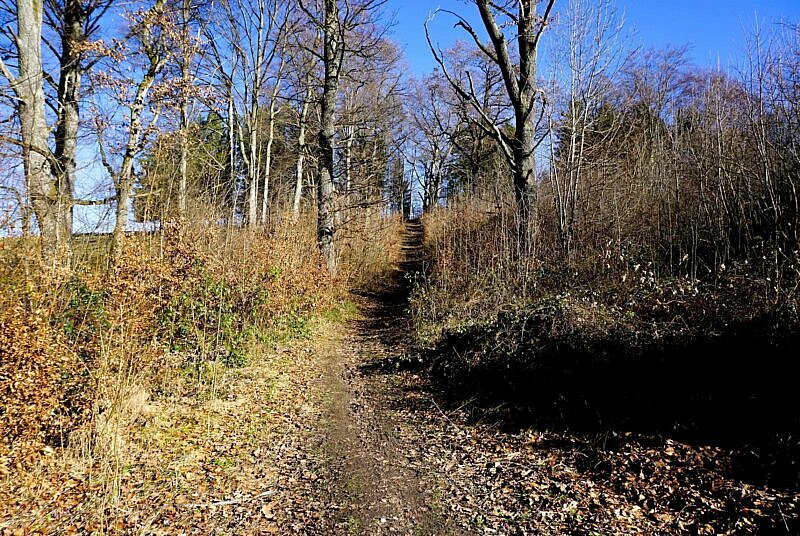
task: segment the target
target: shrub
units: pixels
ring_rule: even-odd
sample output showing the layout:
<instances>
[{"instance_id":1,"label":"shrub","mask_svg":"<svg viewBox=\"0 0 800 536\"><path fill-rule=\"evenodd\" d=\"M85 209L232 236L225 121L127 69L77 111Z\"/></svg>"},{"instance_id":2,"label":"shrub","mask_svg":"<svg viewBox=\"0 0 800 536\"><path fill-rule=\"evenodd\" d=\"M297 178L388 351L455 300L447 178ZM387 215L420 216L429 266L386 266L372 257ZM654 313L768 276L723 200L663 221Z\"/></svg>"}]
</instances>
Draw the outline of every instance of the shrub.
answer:
<instances>
[{"instance_id":1,"label":"shrub","mask_svg":"<svg viewBox=\"0 0 800 536\"><path fill-rule=\"evenodd\" d=\"M54 327L53 316L48 308L28 305L40 302L42 297L32 296L30 292L12 292L0 314L0 399L4 400L0 408L0 451L14 451L23 456L25 450L36 449L42 444L59 445L87 418L93 395L93 383L87 367L87 356L75 350L63 332ZM78 348L86 348L83 343Z\"/></svg>"}]
</instances>

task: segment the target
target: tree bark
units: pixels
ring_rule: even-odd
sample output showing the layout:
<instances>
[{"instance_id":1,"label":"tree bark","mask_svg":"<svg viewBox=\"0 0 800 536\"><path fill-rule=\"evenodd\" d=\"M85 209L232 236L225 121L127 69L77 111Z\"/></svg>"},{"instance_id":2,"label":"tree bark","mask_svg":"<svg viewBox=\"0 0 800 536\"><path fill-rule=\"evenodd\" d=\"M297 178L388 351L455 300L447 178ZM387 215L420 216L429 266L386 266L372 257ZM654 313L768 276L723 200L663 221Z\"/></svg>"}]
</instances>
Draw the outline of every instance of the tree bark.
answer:
<instances>
[{"instance_id":1,"label":"tree bark","mask_svg":"<svg viewBox=\"0 0 800 536\"><path fill-rule=\"evenodd\" d=\"M292 211L294 224L299 220L301 199L302 199L304 166L306 149L306 138L307 118L311 93L310 71L306 78L306 89L299 119L298 130L298 153L296 169L296 178Z\"/></svg>"},{"instance_id":2,"label":"tree bark","mask_svg":"<svg viewBox=\"0 0 800 536\"><path fill-rule=\"evenodd\" d=\"M334 155L335 109L342 58L340 24L337 0L324 0L323 27L323 43L324 79L321 106L321 128L319 136L320 152L320 169L317 184L317 196L318 210L317 233L318 244L323 263L331 274L336 274L337 262L334 241L335 222L336 218L334 201L335 189L333 180L334 174Z\"/></svg>"},{"instance_id":3,"label":"tree bark","mask_svg":"<svg viewBox=\"0 0 800 536\"><path fill-rule=\"evenodd\" d=\"M80 46L85 41L84 28L88 14L84 9L80 0L67 0L64 5L61 44L60 73L58 89L59 103L58 122L55 135L55 157L58 162L58 168L56 178L61 199L59 212L60 226L67 238L71 236L73 223L74 192L76 177L76 154L79 123L79 104L81 81L83 70Z\"/></svg>"},{"instance_id":4,"label":"tree bark","mask_svg":"<svg viewBox=\"0 0 800 536\"><path fill-rule=\"evenodd\" d=\"M460 18L458 24L468 32L481 52L496 64L502 76L506 92L514 112L515 119L513 136L506 133L487 113L481 100L475 94L470 80L470 87L465 87L451 76L440 54L433 45L426 28L426 37L437 62L452 88L468 102L482 118L478 125L491 135L500 145L512 169L513 175L513 188L517 211L517 228L521 253L526 255L532 252L535 237L536 193L535 167L536 159L535 151L540 141L537 137L537 124L543 114L543 107L537 107L538 91L536 75L537 71L537 51L542 34L547 25L555 0L546 0L544 13L539 17L536 10L541 0L519 0L516 12L500 7L489 0L474 0L489 38L490 44L485 43L466 19ZM516 37L519 63L513 61L505 31L513 32ZM494 12L499 12L508 20L499 25ZM512 30L506 30L506 26L513 26ZM542 114L537 117L537 108Z\"/></svg>"},{"instance_id":5,"label":"tree bark","mask_svg":"<svg viewBox=\"0 0 800 536\"><path fill-rule=\"evenodd\" d=\"M228 160L227 164L228 175L227 179L233 197L231 205L232 209L230 221L232 225L236 219L236 209L238 205L238 189L236 185L236 167L235 163L236 153L236 129L235 110L232 90L230 82L226 82L227 114L226 120L227 124Z\"/></svg>"},{"instance_id":6,"label":"tree bark","mask_svg":"<svg viewBox=\"0 0 800 536\"><path fill-rule=\"evenodd\" d=\"M117 262L121 257L123 250L125 233L127 226L131 190L135 181L133 170L134 159L139 154L142 132L142 126L141 115L144 108L147 95L154 82L157 74L163 64L163 60L151 61L151 63L147 73L139 84L134 100L130 107L130 123L126 147L121 166L115 181L115 186L117 203L116 210L115 227L112 238L111 256L112 262Z\"/></svg>"},{"instance_id":7,"label":"tree bark","mask_svg":"<svg viewBox=\"0 0 800 536\"><path fill-rule=\"evenodd\" d=\"M42 39L43 9L42 0L17 0L18 29L16 38L19 55L18 77L12 77L6 72L18 100L17 109L20 125L26 188L32 209L37 219L42 241L42 254L45 264L52 268L69 265L70 218L64 216L71 211L71 194L63 190L63 183L55 178L53 166L56 162L48 146L50 129L46 121L45 109L44 80L41 51Z\"/></svg>"},{"instance_id":8,"label":"tree bark","mask_svg":"<svg viewBox=\"0 0 800 536\"><path fill-rule=\"evenodd\" d=\"M188 170L188 107L187 102L183 100L180 106L180 139L179 172L178 203L178 213L181 217L185 216L187 208Z\"/></svg>"},{"instance_id":9,"label":"tree bark","mask_svg":"<svg viewBox=\"0 0 800 536\"><path fill-rule=\"evenodd\" d=\"M135 179L133 168L135 159L141 151L143 134L142 115L146 105L147 97L159 74L163 69L167 60L166 51L152 41L160 39L153 34L151 28L144 26L141 37L144 48L143 52L148 60L147 69L142 78L137 85L134 97L129 107L129 124L124 155L119 169L115 174L104 152L101 154L105 167L111 174L114 181L117 205L116 209L115 228L112 236L111 255L112 264L118 263L123 252L125 233L127 225L131 192ZM164 0L156 0L152 9L157 11L164 10Z\"/></svg>"},{"instance_id":10,"label":"tree bark","mask_svg":"<svg viewBox=\"0 0 800 536\"><path fill-rule=\"evenodd\" d=\"M522 247L527 251L532 245L535 228L536 201L535 162L536 136L537 60L538 42L555 0L549 0L544 15L541 19L537 16L536 9L539 0L523 0L519 2L516 20L519 57L519 65L516 69L510 56L506 39L495 19L489 0L478 0L479 11L493 46L495 57L501 72L506 89L513 106L515 118L515 132L510 144L513 158L513 188L518 211L518 227Z\"/></svg>"},{"instance_id":11,"label":"tree bark","mask_svg":"<svg viewBox=\"0 0 800 536\"><path fill-rule=\"evenodd\" d=\"M258 146L257 118L258 108L257 104L253 102L254 110L249 112L245 120L247 124L246 143L244 133L239 135L242 156L244 157L245 165L247 172L248 199L247 204L247 223L248 227L253 228L258 224L258 195L259 183L260 153Z\"/></svg>"},{"instance_id":12,"label":"tree bark","mask_svg":"<svg viewBox=\"0 0 800 536\"><path fill-rule=\"evenodd\" d=\"M180 107L180 122L179 175L178 198L178 215L184 217L187 209L188 167L188 142L189 126L188 107L189 101L188 88L190 77L190 68L193 52L189 43L184 41L182 45L183 53L180 59L181 94ZM190 16L190 0L183 0L181 8L181 22L184 40L188 37L188 31Z\"/></svg>"},{"instance_id":13,"label":"tree bark","mask_svg":"<svg viewBox=\"0 0 800 536\"><path fill-rule=\"evenodd\" d=\"M266 225L268 220L269 204L269 196L272 160L272 149L274 141L276 116L278 111L276 106L281 80L283 69L283 61L281 61L275 85L272 92L270 104L268 112L268 136L265 151L265 164L262 199L261 214L261 222Z\"/></svg>"}]
</instances>

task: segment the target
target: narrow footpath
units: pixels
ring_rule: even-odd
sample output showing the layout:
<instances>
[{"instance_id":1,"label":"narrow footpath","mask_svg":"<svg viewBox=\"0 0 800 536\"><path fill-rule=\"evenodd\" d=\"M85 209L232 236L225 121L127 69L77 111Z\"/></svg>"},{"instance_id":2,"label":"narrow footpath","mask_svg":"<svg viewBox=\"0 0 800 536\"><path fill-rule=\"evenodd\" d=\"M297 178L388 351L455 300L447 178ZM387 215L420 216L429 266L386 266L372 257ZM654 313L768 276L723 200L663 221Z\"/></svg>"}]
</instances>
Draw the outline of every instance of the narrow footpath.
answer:
<instances>
[{"instance_id":1,"label":"narrow footpath","mask_svg":"<svg viewBox=\"0 0 800 536\"><path fill-rule=\"evenodd\" d=\"M510 426L503 403L486 405L479 388L455 396L430 373L428 357L414 353L408 299L417 273L424 272L421 225L407 223L400 260L381 287L355 296L361 312L347 321L320 322L308 338L298 338L265 353L246 367L228 370L193 397L143 409L141 436L147 439L138 458L119 473L115 502L106 507L105 534L303 535L644 534L797 534L800 492L749 478L736 472L735 452L713 444L687 444L668 437L632 431L583 432L554 426ZM78 534L65 524L51 533ZM450 359L467 359L454 349Z\"/></svg>"},{"instance_id":2,"label":"narrow footpath","mask_svg":"<svg viewBox=\"0 0 800 536\"><path fill-rule=\"evenodd\" d=\"M445 534L449 532L447 523L432 505L435 487L430 484L439 478L417 455L416 434L396 408L400 386L393 376L370 374L374 365L398 359L411 343L411 328L408 313L408 299L415 275L422 270L422 226L417 222L407 222L402 244L402 256L385 286L360 294L360 315L352 322L339 351L331 353L326 361L324 392L327 396L326 437L324 448L330 473L327 492L329 499L327 519L322 520L321 532L351 534Z\"/></svg>"}]
</instances>

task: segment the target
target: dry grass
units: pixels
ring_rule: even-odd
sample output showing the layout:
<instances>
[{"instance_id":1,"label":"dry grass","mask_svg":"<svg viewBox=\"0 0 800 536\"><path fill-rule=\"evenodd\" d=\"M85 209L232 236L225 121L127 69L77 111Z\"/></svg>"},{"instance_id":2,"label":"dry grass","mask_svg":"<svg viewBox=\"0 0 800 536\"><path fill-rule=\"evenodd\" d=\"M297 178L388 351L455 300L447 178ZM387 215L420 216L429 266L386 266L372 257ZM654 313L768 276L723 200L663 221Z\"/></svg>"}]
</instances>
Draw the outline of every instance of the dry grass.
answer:
<instances>
[{"instance_id":1,"label":"dry grass","mask_svg":"<svg viewBox=\"0 0 800 536\"><path fill-rule=\"evenodd\" d=\"M539 281L537 271L540 264L534 256L522 257L518 254L513 213L483 202L479 199L469 199L452 203L449 207L436 209L422 217L425 230L425 246L428 257L433 261L424 285L419 286L412 299L412 305L418 330L424 338L434 336L443 329L465 322L479 323L495 315L497 311L516 307L530 300L538 291Z\"/></svg>"},{"instance_id":2,"label":"dry grass","mask_svg":"<svg viewBox=\"0 0 800 536\"><path fill-rule=\"evenodd\" d=\"M798 308L798 261L788 262L779 273L744 257L700 278L687 273L685 264L671 270L668 264L659 264L647 251L654 248L668 251L678 246L650 235L649 244L632 236L611 238L602 234L585 240L570 258L565 258L551 224L552 215L542 206L532 255L518 254L512 204L500 205L482 200L480 196L466 196L424 215L425 245L431 262L429 271L412 296L412 308L418 333L426 343L433 342L444 330L494 322L501 313L535 309L554 300L567 300L576 314L581 303L594 311L589 320L605 326L610 314L628 325L633 318L645 328L647 323L673 322L677 317L683 327L688 323L697 329L716 329L731 322L786 312L796 320Z\"/></svg>"},{"instance_id":3,"label":"dry grass","mask_svg":"<svg viewBox=\"0 0 800 536\"><path fill-rule=\"evenodd\" d=\"M255 397L268 402L279 390L284 362L270 357L314 333L317 318L340 320L350 307L346 302L348 286L365 284L389 266L388 253L398 246L399 222L374 216L351 224L340 236L342 272L335 280L319 268L312 218L268 232L215 227L185 222L166 225L161 232L128 237L125 256L108 272L102 237L80 238L75 274L68 278L37 278L35 239L4 241L0 274L0 389L4 402L0 420L0 520L0 531L22 529L35 532L124 532L131 526L148 527L148 519L131 517L129 512L147 510L158 516L156 501L174 498L196 484L185 466L212 466L233 479L236 470L225 466L224 454L199 446L259 416L249 405L233 412L242 380L255 378L247 389L271 388ZM254 434L263 423L254 422L245 426Z\"/></svg>"},{"instance_id":4,"label":"dry grass","mask_svg":"<svg viewBox=\"0 0 800 536\"><path fill-rule=\"evenodd\" d=\"M388 218L382 215L376 210L369 210L347 222L346 226L337 233L341 242L340 257L342 275L349 288L367 288L384 279L393 268L392 263L399 255L403 225L402 219L396 215Z\"/></svg>"}]
</instances>

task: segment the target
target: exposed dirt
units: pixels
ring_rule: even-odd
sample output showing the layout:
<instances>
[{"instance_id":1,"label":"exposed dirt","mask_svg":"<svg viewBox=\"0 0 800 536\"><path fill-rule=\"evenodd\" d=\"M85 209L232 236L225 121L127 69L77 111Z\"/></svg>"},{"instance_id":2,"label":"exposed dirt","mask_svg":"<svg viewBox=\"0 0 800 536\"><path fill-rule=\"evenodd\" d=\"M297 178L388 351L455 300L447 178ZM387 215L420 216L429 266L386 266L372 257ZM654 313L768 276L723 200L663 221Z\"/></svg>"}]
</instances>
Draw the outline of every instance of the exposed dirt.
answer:
<instances>
[{"instance_id":1,"label":"exposed dirt","mask_svg":"<svg viewBox=\"0 0 800 536\"><path fill-rule=\"evenodd\" d=\"M363 315L346 341L357 351L332 378L342 377L347 406L340 406L331 439L340 449L333 481L357 483L345 496L339 527L353 533L522 534L797 534L800 529L800 493L797 486L780 484L796 481L795 457L789 456L779 464L755 450L752 454L760 471L771 478L753 479L736 470L743 447L732 448L728 444L627 426L585 429L575 426L545 426L533 419L529 426L514 425L511 393L494 392L494 398L485 395L497 375L505 375L508 390L523 378L507 378L514 374L542 375L537 369L517 371L497 362L495 370L475 370L465 390L455 390L426 361L427 357L412 351L406 306L409 283L422 268L420 243L421 229L412 225L407 236L405 255L391 286L364 297ZM480 349L481 339L465 337L448 359L470 361ZM620 387L599 374L597 389L608 388L610 396L618 396ZM552 408L536 407L542 419L564 405L562 398L553 398ZM577 388L569 377L556 388L566 397ZM684 403L679 392L670 394L675 406ZM650 419L658 422L659 413L650 411ZM791 455L790 446L780 448Z\"/></svg>"},{"instance_id":2,"label":"exposed dirt","mask_svg":"<svg viewBox=\"0 0 800 536\"><path fill-rule=\"evenodd\" d=\"M323 360L325 374L319 387L323 404L322 438L319 450L324 454L326 478L320 480L319 498L309 502L323 507L317 526L304 526L300 532L332 534L438 534L456 533L443 516L433 506L434 482L439 481L438 466L426 466L420 457L413 426L394 406L394 402L399 396L396 378L365 374L365 364L401 357L411 338L406 307L412 274L419 269L422 234L419 224L412 222L407 225L402 250L403 257L382 288L358 294L361 314L352 321L340 344L332 346Z\"/></svg>"}]
</instances>

